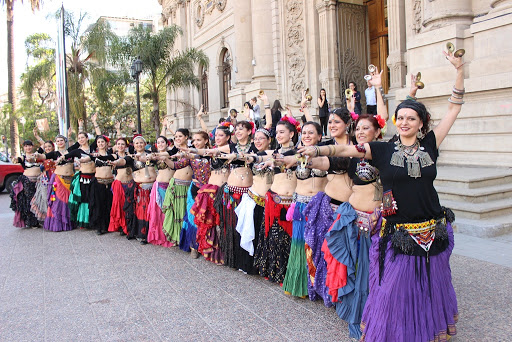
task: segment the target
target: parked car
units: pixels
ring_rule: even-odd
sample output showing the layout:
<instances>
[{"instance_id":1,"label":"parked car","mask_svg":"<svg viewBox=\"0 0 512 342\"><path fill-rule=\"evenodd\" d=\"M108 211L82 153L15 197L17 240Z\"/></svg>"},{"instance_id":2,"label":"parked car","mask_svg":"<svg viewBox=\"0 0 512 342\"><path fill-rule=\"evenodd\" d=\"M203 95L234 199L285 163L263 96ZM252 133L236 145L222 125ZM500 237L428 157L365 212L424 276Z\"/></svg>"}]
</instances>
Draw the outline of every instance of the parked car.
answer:
<instances>
[{"instance_id":1,"label":"parked car","mask_svg":"<svg viewBox=\"0 0 512 342\"><path fill-rule=\"evenodd\" d=\"M9 193L12 189L13 185L17 179L24 171L22 166L18 164L14 164L8 161L8 160L3 153L0 157L0 192L5 189Z\"/></svg>"}]
</instances>

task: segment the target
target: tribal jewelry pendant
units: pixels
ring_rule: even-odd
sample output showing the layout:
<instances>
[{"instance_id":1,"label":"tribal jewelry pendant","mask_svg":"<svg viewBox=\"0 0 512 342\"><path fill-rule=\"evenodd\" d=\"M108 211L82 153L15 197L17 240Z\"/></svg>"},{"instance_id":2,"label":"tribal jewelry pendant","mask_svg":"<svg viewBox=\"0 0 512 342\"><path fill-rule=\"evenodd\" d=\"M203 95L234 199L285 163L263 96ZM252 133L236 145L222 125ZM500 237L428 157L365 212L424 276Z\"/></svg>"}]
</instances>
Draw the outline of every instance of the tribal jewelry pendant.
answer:
<instances>
[{"instance_id":1,"label":"tribal jewelry pendant","mask_svg":"<svg viewBox=\"0 0 512 342\"><path fill-rule=\"evenodd\" d=\"M410 177L417 178L421 177L421 168L423 168L434 164L429 154L424 151L424 147L420 146L419 140L412 145L408 146L403 145L399 139L395 143L395 151L392 155L390 162L392 166L404 167L404 161L407 166L408 174Z\"/></svg>"}]
</instances>

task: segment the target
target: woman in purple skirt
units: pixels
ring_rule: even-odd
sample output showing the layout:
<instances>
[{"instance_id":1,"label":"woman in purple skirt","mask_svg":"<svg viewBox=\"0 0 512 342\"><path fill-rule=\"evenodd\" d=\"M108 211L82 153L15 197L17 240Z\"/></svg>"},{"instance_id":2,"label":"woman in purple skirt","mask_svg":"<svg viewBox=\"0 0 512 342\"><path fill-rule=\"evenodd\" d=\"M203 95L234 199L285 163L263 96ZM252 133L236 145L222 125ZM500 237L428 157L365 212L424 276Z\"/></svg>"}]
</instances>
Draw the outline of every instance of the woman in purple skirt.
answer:
<instances>
[{"instance_id":1,"label":"woman in purple skirt","mask_svg":"<svg viewBox=\"0 0 512 342\"><path fill-rule=\"evenodd\" d=\"M453 232L451 224L454 218L451 211L440 206L439 199L433 184L437 173L436 164L438 149L460 112L464 93L464 74L462 58L446 52L446 57L456 69L457 75L449 102L448 112L435 128L429 129L430 115L424 105L413 100L405 100L395 110L394 119L399 137L388 142L373 142L351 146L342 145L336 146L309 147L301 148L298 152L312 157L323 155L349 156L369 159L379 170L383 188L382 214L386 219L372 231L370 255L369 294L361 320L362 341L446 341L456 333L455 324L458 318L457 301L451 278L449 259L454 245Z\"/></svg>"}]
</instances>

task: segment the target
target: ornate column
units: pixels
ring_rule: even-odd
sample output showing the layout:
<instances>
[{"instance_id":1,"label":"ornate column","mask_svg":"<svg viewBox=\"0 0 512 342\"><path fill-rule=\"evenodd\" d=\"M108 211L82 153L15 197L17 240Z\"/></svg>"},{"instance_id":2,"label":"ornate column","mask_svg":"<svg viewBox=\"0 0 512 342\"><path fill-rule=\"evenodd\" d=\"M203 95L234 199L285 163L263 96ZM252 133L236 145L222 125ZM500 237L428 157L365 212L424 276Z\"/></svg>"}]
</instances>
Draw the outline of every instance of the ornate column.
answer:
<instances>
[{"instance_id":1,"label":"ornate column","mask_svg":"<svg viewBox=\"0 0 512 342\"><path fill-rule=\"evenodd\" d=\"M233 54L235 61L234 65L236 77L235 76L236 87L242 87L250 83L254 72L251 62L253 58L253 46L252 19L251 6L247 2L241 1L234 1L234 24L235 44L234 49L236 50Z\"/></svg>"},{"instance_id":2,"label":"ornate column","mask_svg":"<svg viewBox=\"0 0 512 342\"><path fill-rule=\"evenodd\" d=\"M442 0L415 0L414 3L415 12L422 12L422 20L421 25L417 29L417 33L424 29L428 30L437 29L446 26L456 24L471 25L474 16L472 9L472 0L452 0L448 1Z\"/></svg>"},{"instance_id":3,"label":"ornate column","mask_svg":"<svg viewBox=\"0 0 512 342\"><path fill-rule=\"evenodd\" d=\"M318 12L319 35L320 49L320 66L321 70L319 76L322 88L326 89L326 93L328 97L328 101L334 106L338 106L342 103L339 79L340 76L338 60L339 54L336 34L338 29L336 19L336 5L337 1L333 0L317 0L316 4L316 8Z\"/></svg>"},{"instance_id":4,"label":"ornate column","mask_svg":"<svg viewBox=\"0 0 512 342\"><path fill-rule=\"evenodd\" d=\"M388 34L389 54L387 60L387 64L390 70L390 93L396 89L405 86L407 74L405 52L406 54L406 39L405 0L388 0Z\"/></svg>"}]
</instances>

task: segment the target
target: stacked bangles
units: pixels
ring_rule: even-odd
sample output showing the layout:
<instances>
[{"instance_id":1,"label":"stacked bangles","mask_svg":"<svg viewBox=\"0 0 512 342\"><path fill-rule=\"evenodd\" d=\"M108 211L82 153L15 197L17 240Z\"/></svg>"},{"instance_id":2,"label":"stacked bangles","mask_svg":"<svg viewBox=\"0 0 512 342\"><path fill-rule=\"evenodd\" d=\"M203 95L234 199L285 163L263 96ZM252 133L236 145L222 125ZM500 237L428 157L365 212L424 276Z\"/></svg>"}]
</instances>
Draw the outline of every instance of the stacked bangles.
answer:
<instances>
[{"instance_id":1,"label":"stacked bangles","mask_svg":"<svg viewBox=\"0 0 512 342\"><path fill-rule=\"evenodd\" d=\"M464 104L465 102L462 100L465 93L465 89L460 90L460 89L455 88L455 85L452 90L452 94L450 98L448 98L448 101L453 104L460 105ZM452 98L455 99L457 100L452 100Z\"/></svg>"}]
</instances>

